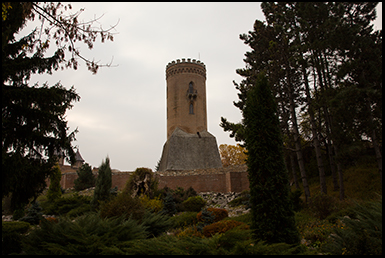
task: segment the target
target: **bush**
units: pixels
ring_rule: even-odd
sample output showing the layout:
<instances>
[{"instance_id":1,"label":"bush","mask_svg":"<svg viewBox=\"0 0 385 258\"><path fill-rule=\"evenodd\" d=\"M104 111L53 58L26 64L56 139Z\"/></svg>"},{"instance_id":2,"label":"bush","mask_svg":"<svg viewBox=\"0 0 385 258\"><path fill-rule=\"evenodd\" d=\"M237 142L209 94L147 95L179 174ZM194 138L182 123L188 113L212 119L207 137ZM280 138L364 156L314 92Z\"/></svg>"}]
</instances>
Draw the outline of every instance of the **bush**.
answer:
<instances>
[{"instance_id":1,"label":"bush","mask_svg":"<svg viewBox=\"0 0 385 258\"><path fill-rule=\"evenodd\" d=\"M177 212L176 207L176 205L174 199L171 194L172 193L167 193L166 197L164 199L164 204L163 208L161 212L170 216L172 216Z\"/></svg>"},{"instance_id":2,"label":"bush","mask_svg":"<svg viewBox=\"0 0 385 258\"><path fill-rule=\"evenodd\" d=\"M379 201L373 202L368 206L360 205L358 203L354 209L355 213L355 218L343 217L342 221L344 225L340 228L335 229L334 234L331 235L331 239L321 249L332 254L339 255L343 254L348 255L382 255L382 197Z\"/></svg>"},{"instance_id":3,"label":"bush","mask_svg":"<svg viewBox=\"0 0 385 258\"><path fill-rule=\"evenodd\" d=\"M228 217L228 213L226 209L214 208L208 208L207 211L212 212L214 217L214 222L217 222L227 217ZM198 213L197 216L198 221L202 221L202 211Z\"/></svg>"},{"instance_id":4,"label":"bush","mask_svg":"<svg viewBox=\"0 0 385 258\"><path fill-rule=\"evenodd\" d=\"M41 213L42 208L40 206L39 202L35 201L37 202L32 203L31 207L28 210L28 211L27 215L20 219L20 221L24 221L29 223L33 225L37 225L43 217L42 216L42 211Z\"/></svg>"},{"instance_id":5,"label":"bush","mask_svg":"<svg viewBox=\"0 0 385 258\"><path fill-rule=\"evenodd\" d=\"M122 216L127 219L131 217L136 220L141 220L145 212L145 208L143 206L141 202L138 198L133 198L128 194L124 193L120 193L114 198L106 202L101 203L100 208L100 216L103 218L109 218L118 217Z\"/></svg>"},{"instance_id":6,"label":"bush","mask_svg":"<svg viewBox=\"0 0 385 258\"><path fill-rule=\"evenodd\" d=\"M78 177L74 182L74 188L76 191L80 191L95 186L95 176L93 175L91 166L87 163L84 163L76 172L78 176Z\"/></svg>"},{"instance_id":7,"label":"bush","mask_svg":"<svg viewBox=\"0 0 385 258\"><path fill-rule=\"evenodd\" d=\"M172 227L173 223L169 216L159 213L153 213L149 211L146 211L143 216L143 217L140 222L147 232L149 237L155 237L159 236L159 235Z\"/></svg>"},{"instance_id":8,"label":"bush","mask_svg":"<svg viewBox=\"0 0 385 258\"><path fill-rule=\"evenodd\" d=\"M208 225L203 228L203 235L206 237L210 237L215 234L219 233L223 233L229 230L239 226L243 229L249 229L249 226L241 222L236 221L232 220L222 220L215 223Z\"/></svg>"},{"instance_id":9,"label":"bush","mask_svg":"<svg viewBox=\"0 0 385 258\"><path fill-rule=\"evenodd\" d=\"M183 212L179 214L172 217L171 218L172 222L173 220L173 228L178 228L190 226L195 224L198 222L197 217L197 212Z\"/></svg>"},{"instance_id":10,"label":"bush","mask_svg":"<svg viewBox=\"0 0 385 258\"><path fill-rule=\"evenodd\" d=\"M30 228L30 224L26 222L18 221L6 222L2 221L2 255L7 255L13 253L20 253L21 251L21 244L22 238L21 234L22 234L26 233L29 229Z\"/></svg>"},{"instance_id":11,"label":"bush","mask_svg":"<svg viewBox=\"0 0 385 258\"><path fill-rule=\"evenodd\" d=\"M336 210L336 202L334 198L334 197L322 193L318 193L318 194L313 195L309 204L309 208L311 212L313 212L314 216L322 220L329 216L330 214Z\"/></svg>"},{"instance_id":12,"label":"bush","mask_svg":"<svg viewBox=\"0 0 385 258\"><path fill-rule=\"evenodd\" d=\"M86 212L92 209L90 203L93 197L80 195L77 192L72 195L67 197L62 197L52 202L47 201L42 203L44 213L51 215L66 215L72 216L77 215L81 215Z\"/></svg>"},{"instance_id":13,"label":"bush","mask_svg":"<svg viewBox=\"0 0 385 258\"><path fill-rule=\"evenodd\" d=\"M74 221L64 218L57 223L53 223L43 220L40 228L34 230L24 239L23 250L27 254L33 255L37 254L54 255L64 254L65 255L72 255L119 254L124 254L123 249L128 247L128 241L141 239L145 239L147 235L145 227L130 219L126 220L124 217L103 219L96 213L92 213L79 217Z\"/></svg>"},{"instance_id":14,"label":"bush","mask_svg":"<svg viewBox=\"0 0 385 258\"><path fill-rule=\"evenodd\" d=\"M249 204L250 194L248 190L246 190L242 192L239 197L236 198L229 202L228 205L231 207L235 207L241 205L246 205L247 208L249 208Z\"/></svg>"},{"instance_id":15,"label":"bush","mask_svg":"<svg viewBox=\"0 0 385 258\"><path fill-rule=\"evenodd\" d=\"M297 190L291 191L289 193L289 198L293 204L293 209L295 212L299 211L303 208L304 204L301 198L299 197L302 195L302 191L299 189L295 189Z\"/></svg>"},{"instance_id":16,"label":"bush","mask_svg":"<svg viewBox=\"0 0 385 258\"><path fill-rule=\"evenodd\" d=\"M191 187L190 187L186 190L185 190L181 187L176 188L178 189L173 190L169 188L167 186L162 189L155 192L157 193L154 193L158 196L159 195L163 196L164 200L167 196L167 195L171 195L175 204L176 212L179 212L186 211L183 204L184 201L191 197L197 196L197 194L195 190Z\"/></svg>"},{"instance_id":17,"label":"bush","mask_svg":"<svg viewBox=\"0 0 385 258\"><path fill-rule=\"evenodd\" d=\"M182 202L183 208L186 211L190 211L199 212L205 206L206 202L201 196L191 196L186 200Z\"/></svg>"},{"instance_id":18,"label":"bush","mask_svg":"<svg viewBox=\"0 0 385 258\"><path fill-rule=\"evenodd\" d=\"M153 198L155 199L151 199L146 195L141 195L139 198L141 202L144 207L152 212L160 212L163 208L163 201L158 197Z\"/></svg>"}]
</instances>

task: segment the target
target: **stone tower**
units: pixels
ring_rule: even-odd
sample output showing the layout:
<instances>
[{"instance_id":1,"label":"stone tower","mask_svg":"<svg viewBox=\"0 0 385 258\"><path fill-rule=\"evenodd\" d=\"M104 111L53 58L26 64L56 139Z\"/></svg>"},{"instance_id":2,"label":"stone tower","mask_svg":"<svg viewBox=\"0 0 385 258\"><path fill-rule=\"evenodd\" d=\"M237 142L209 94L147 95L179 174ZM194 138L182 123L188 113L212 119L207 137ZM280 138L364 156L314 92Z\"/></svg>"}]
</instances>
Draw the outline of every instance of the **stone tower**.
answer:
<instances>
[{"instance_id":1,"label":"stone tower","mask_svg":"<svg viewBox=\"0 0 385 258\"><path fill-rule=\"evenodd\" d=\"M215 137L207 131L206 84L206 68L204 63L189 58L180 60L173 61L166 66L167 96L167 141L164 146L162 156L159 167L159 171L174 170L184 170L223 167L221 161Z\"/></svg>"}]
</instances>

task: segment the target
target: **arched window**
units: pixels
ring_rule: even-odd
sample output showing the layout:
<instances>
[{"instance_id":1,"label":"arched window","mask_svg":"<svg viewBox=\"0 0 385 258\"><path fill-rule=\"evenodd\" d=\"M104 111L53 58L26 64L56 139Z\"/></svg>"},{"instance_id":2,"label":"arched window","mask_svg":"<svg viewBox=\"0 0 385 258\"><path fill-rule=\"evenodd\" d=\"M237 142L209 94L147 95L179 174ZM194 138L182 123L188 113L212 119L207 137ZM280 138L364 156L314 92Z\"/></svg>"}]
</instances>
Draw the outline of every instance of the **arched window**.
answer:
<instances>
[{"instance_id":1,"label":"arched window","mask_svg":"<svg viewBox=\"0 0 385 258\"><path fill-rule=\"evenodd\" d=\"M190 82L189 85L189 93L194 93L193 86L193 82Z\"/></svg>"},{"instance_id":2,"label":"arched window","mask_svg":"<svg viewBox=\"0 0 385 258\"><path fill-rule=\"evenodd\" d=\"M189 110L189 114L194 114L194 109L193 104L194 103L190 102Z\"/></svg>"}]
</instances>

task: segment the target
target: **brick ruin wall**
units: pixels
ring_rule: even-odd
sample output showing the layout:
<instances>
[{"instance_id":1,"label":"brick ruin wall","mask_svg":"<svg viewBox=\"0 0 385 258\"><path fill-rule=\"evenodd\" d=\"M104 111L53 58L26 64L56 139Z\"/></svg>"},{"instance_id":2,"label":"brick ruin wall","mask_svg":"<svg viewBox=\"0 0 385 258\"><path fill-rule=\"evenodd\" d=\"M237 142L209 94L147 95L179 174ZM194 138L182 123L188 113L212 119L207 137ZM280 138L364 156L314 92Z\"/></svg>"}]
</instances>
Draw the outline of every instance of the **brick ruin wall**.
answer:
<instances>
[{"instance_id":1,"label":"brick ruin wall","mask_svg":"<svg viewBox=\"0 0 385 258\"><path fill-rule=\"evenodd\" d=\"M154 172L155 176L159 181L159 188L162 188L166 186L172 189L179 187L186 189L190 187L190 186L198 192L219 192L223 193L234 192L241 192L249 189L249 184L246 165L240 166L232 166L221 168L176 171ZM134 172L112 172L112 187L117 186L119 190L123 189L130 176ZM74 187L74 181L77 177L76 172L67 172L62 173L61 186L62 188L66 189ZM48 181L46 185L50 185Z\"/></svg>"}]
</instances>

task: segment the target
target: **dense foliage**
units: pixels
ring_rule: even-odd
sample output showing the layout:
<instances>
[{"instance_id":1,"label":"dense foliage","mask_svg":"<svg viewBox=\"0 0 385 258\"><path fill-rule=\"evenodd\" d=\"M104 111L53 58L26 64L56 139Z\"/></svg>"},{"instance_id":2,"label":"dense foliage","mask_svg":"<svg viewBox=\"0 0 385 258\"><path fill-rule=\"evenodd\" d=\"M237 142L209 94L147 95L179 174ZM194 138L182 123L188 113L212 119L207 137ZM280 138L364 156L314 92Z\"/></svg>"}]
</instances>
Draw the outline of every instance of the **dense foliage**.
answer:
<instances>
[{"instance_id":1,"label":"dense foliage","mask_svg":"<svg viewBox=\"0 0 385 258\"><path fill-rule=\"evenodd\" d=\"M75 180L74 183L74 188L76 191L80 191L95 186L95 176L93 175L91 166L87 163L85 163L79 168L78 168L76 172L78 176Z\"/></svg>"},{"instance_id":2,"label":"dense foliage","mask_svg":"<svg viewBox=\"0 0 385 258\"><path fill-rule=\"evenodd\" d=\"M91 203L93 207L98 207L101 201L107 201L110 197L111 188L112 184L112 174L111 170L109 157L106 157L105 161L103 161L99 168L94 194L93 201L92 199Z\"/></svg>"},{"instance_id":3,"label":"dense foliage","mask_svg":"<svg viewBox=\"0 0 385 258\"><path fill-rule=\"evenodd\" d=\"M253 220L252 229L256 238L271 243L283 242L293 244L299 241L294 218L293 205L289 198L289 186L287 169L283 158L282 141L278 118L276 114L277 110L267 79L263 74L260 74L254 87L249 90L243 113L245 129L245 144L248 154L247 158L248 174L250 185L250 203Z\"/></svg>"},{"instance_id":4,"label":"dense foliage","mask_svg":"<svg viewBox=\"0 0 385 258\"><path fill-rule=\"evenodd\" d=\"M12 198L11 209L19 209L28 203L30 199L42 192L45 186L45 179L54 172L52 168L57 160L57 154L63 155L68 161L75 162L75 155L72 144L77 131L69 132L65 114L80 98L73 86L68 90L59 82L50 87L46 82L42 85L29 83L32 75L46 73L51 74L59 69L63 69L68 67L77 69L79 59L85 61L89 69L95 74L100 65L82 56L76 44L83 41L91 49L97 36L101 36L102 42L106 39L113 40L112 34L108 31L91 27L92 23L99 19L81 24L78 20L79 12L68 15L64 14L72 7L58 3L14 2L2 2L2 9L2 155L2 198L8 195ZM37 18L42 24L23 36L26 25ZM54 47L50 49L50 42ZM70 57L66 56L69 51ZM50 57L49 52L53 53Z\"/></svg>"},{"instance_id":5,"label":"dense foliage","mask_svg":"<svg viewBox=\"0 0 385 258\"><path fill-rule=\"evenodd\" d=\"M301 178L306 201L311 197L308 185L309 174L315 170L319 178L320 192L328 194L325 177L331 174L333 178L333 191L339 191L341 200L345 198L345 188L342 170L355 162L362 152L369 150L377 165L380 179L382 176L382 30L374 31L371 23L376 17L376 2L265 2L260 5L267 21L256 20L252 31L239 37L252 49L245 54L245 67L236 71L243 79L239 84L234 82L240 100L233 104L243 112L248 97L248 93L256 84L255 76L261 72L265 73L270 84L273 95L278 107L277 111L284 143L285 153L292 172L294 181L298 185L297 178ZM245 142L245 122L233 123L222 117L220 126L238 141ZM313 167L309 165L309 155L314 161ZM300 172L300 177L296 176L296 170Z\"/></svg>"}]
</instances>

